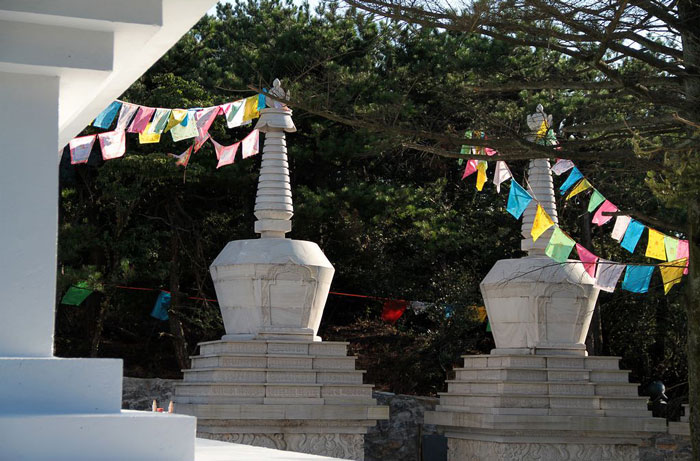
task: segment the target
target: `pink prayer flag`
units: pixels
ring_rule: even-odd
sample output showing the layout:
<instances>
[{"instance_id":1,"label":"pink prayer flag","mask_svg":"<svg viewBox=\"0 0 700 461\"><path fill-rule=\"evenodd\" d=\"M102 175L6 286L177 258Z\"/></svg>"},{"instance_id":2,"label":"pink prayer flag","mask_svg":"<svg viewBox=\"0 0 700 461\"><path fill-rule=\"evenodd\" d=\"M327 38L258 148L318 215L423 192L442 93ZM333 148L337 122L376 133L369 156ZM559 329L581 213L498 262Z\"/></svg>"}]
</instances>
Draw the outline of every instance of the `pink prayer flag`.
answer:
<instances>
[{"instance_id":1,"label":"pink prayer flag","mask_svg":"<svg viewBox=\"0 0 700 461\"><path fill-rule=\"evenodd\" d=\"M585 270L591 277L595 278L596 270L597 263L599 258L581 245L577 243L576 248L579 258L583 264Z\"/></svg>"},{"instance_id":2,"label":"pink prayer flag","mask_svg":"<svg viewBox=\"0 0 700 461\"><path fill-rule=\"evenodd\" d=\"M259 130L255 129L247 136L241 142L242 158L247 158L256 154L259 152Z\"/></svg>"},{"instance_id":3,"label":"pink prayer flag","mask_svg":"<svg viewBox=\"0 0 700 461\"><path fill-rule=\"evenodd\" d=\"M72 139L69 144L71 159L71 164L78 164L87 163L97 135L90 135Z\"/></svg>"},{"instance_id":4,"label":"pink prayer flag","mask_svg":"<svg viewBox=\"0 0 700 461\"><path fill-rule=\"evenodd\" d=\"M210 138L214 145L218 161L217 169L223 166L229 165L234 163L236 153L241 143L239 142L229 146L224 146L218 143L212 138Z\"/></svg>"},{"instance_id":5,"label":"pink prayer flag","mask_svg":"<svg viewBox=\"0 0 700 461\"><path fill-rule=\"evenodd\" d=\"M485 146L484 151L487 156L491 156L499 154L498 153L496 150L486 147Z\"/></svg>"},{"instance_id":6,"label":"pink prayer flag","mask_svg":"<svg viewBox=\"0 0 700 461\"><path fill-rule=\"evenodd\" d=\"M474 159L470 159L469 161L468 159L462 178L461 177L462 180L469 176L477 171L477 169L478 161Z\"/></svg>"},{"instance_id":7,"label":"pink prayer flag","mask_svg":"<svg viewBox=\"0 0 700 461\"><path fill-rule=\"evenodd\" d=\"M194 152L196 152L201 149L201 147L205 144L208 139L210 139L210 134L206 133L203 137L197 136L194 141L194 143L192 147L194 148Z\"/></svg>"},{"instance_id":8,"label":"pink prayer flag","mask_svg":"<svg viewBox=\"0 0 700 461\"><path fill-rule=\"evenodd\" d=\"M209 137L208 131L220 111L220 106L215 106L196 111L195 117L198 134L195 139L194 152L197 152L202 147Z\"/></svg>"},{"instance_id":9,"label":"pink prayer flag","mask_svg":"<svg viewBox=\"0 0 700 461\"><path fill-rule=\"evenodd\" d=\"M128 130L126 130L130 133L140 133L144 132L148 125L156 109L151 107L140 106Z\"/></svg>"},{"instance_id":10,"label":"pink prayer flag","mask_svg":"<svg viewBox=\"0 0 700 461\"><path fill-rule=\"evenodd\" d=\"M679 240L677 248L676 260L686 258L686 269L684 270L684 274L688 274L689 256L689 240Z\"/></svg>"},{"instance_id":11,"label":"pink prayer flag","mask_svg":"<svg viewBox=\"0 0 700 461\"><path fill-rule=\"evenodd\" d=\"M97 135L99 139L102 152L102 156L104 160L109 160L118 158L123 156L125 152L125 141L126 137L124 131L113 131L109 132L105 132Z\"/></svg>"},{"instance_id":12,"label":"pink prayer flag","mask_svg":"<svg viewBox=\"0 0 700 461\"><path fill-rule=\"evenodd\" d=\"M177 155L171 154L167 154L170 156L176 159L176 165L180 166L187 167L190 158L193 150L194 145L192 145L181 154Z\"/></svg>"},{"instance_id":13,"label":"pink prayer flag","mask_svg":"<svg viewBox=\"0 0 700 461\"><path fill-rule=\"evenodd\" d=\"M609 201L605 199L605 201L597 210L591 222L599 226L603 225L612 219L613 216L609 216L603 215L603 212L617 212L618 208Z\"/></svg>"}]
</instances>

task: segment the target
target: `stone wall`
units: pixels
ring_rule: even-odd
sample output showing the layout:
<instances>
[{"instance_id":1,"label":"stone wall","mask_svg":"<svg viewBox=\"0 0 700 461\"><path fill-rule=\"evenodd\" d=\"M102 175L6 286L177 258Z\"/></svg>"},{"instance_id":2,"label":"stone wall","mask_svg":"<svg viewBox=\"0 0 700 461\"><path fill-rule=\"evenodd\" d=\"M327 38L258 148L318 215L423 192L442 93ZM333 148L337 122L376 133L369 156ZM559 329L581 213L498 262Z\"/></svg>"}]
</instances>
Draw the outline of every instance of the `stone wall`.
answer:
<instances>
[{"instance_id":1,"label":"stone wall","mask_svg":"<svg viewBox=\"0 0 700 461\"><path fill-rule=\"evenodd\" d=\"M424 435L433 435L439 433L434 425L423 425L423 416L425 411L434 410L439 401L437 398L401 395L385 392L374 392L373 397L377 400L379 405L385 405L390 407L390 419L378 422L376 426L370 428L365 437L365 461L422 461L422 444Z\"/></svg>"},{"instance_id":2,"label":"stone wall","mask_svg":"<svg viewBox=\"0 0 700 461\"><path fill-rule=\"evenodd\" d=\"M377 399L379 405L386 405L390 407L390 420L379 421L377 425L370 428L365 437L365 461L440 461L441 457L441 447L423 457L423 446L426 440L440 443L439 431L434 425L423 425L423 416L425 411L434 410L440 399L436 398L402 395L384 392L374 392L373 397ZM166 408L174 393L176 380L168 379L159 379L123 378L123 409L150 410L153 398L157 400L160 407ZM689 439L685 437L661 433L645 441L640 448L640 461L691 461L692 457Z\"/></svg>"}]
</instances>

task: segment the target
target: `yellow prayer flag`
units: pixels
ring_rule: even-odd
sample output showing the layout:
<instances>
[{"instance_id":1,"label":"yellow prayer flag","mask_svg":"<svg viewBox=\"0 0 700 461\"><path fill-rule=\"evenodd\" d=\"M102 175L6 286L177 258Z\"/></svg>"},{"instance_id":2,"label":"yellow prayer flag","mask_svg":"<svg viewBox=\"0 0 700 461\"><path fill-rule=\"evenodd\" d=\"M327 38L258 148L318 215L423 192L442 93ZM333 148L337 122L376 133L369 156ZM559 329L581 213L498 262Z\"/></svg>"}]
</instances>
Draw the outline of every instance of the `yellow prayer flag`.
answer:
<instances>
[{"instance_id":1,"label":"yellow prayer flag","mask_svg":"<svg viewBox=\"0 0 700 461\"><path fill-rule=\"evenodd\" d=\"M243 122L246 122L258 117L259 116L258 107L258 96L257 95L246 98L245 101L244 111L243 118Z\"/></svg>"},{"instance_id":2,"label":"yellow prayer flag","mask_svg":"<svg viewBox=\"0 0 700 461\"><path fill-rule=\"evenodd\" d=\"M572 191L567 195L566 200L568 200L578 194L590 188L591 188L591 184L589 183L587 179L584 178L584 179L580 181Z\"/></svg>"},{"instance_id":3,"label":"yellow prayer flag","mask_svg":"<svg viewBox=\"0 0 700 461\"><path fill-rule=\"evenodd\" d=\"M534 242L548 229L555 224L550 217L542 207L542 206L538 204L536 213L534 221L532 226L531 233Z\"/></svg>"},{"instance_id":4,"label":"yellow prayer flag","mask_svg":"<svg viewBox=\"0 0 700 461\"><path fill-rule=\"evenodd\" d=\"M680 282L686 265L687 258L681 259L666 263L659 264L659 267L663 281L665 294L667 294L674 285Z\"/></svg>"},{"instance_id":5,"label":"yellow prayer flag","mask_svg":"<svg viewBox=\"0 0 700 461\"><path fill-rule=\"evenodd\" d=\"M187 109L172 109L169 120L163 132L164 133L168 131L175 126L181 123L187 115Z\"/></svg>"},{"instance_id":6,"label":"yellow prayer flag","mask_svg":"<svg viewBox=\"0 0 700 461\"><path fill-rule=\"evenodd\" d=\"M539 139L544 139L547 134L549 127L546 121L547 120L543 120L541 125L539 129L536 134L536 138Z\"/></svg>"},{"instance_id":7,"label":"yellow prayer flag","mask_svg":"<svg viewBox=\"0 0 700 461\"><path fill-rule=\"evenodd\" d=\"M156 133L151 133L149 132L151 128L151 123L149 122L143 132L139 134L139 143L143 144L148 143L159 143L161 135Z\"/></svg>"},{"instance_id":8,"label":"yellow prayer flag","mask_svg":"<svg viewBox=\"0 0 700 461\"><path fill-rule=\"evenodd\" d=\"M483 187L487 180L486 171L488 163L482 160L478 162L477 169L477 174L476 187L478 191L482 191Z\"/></svg>"},{"instance_id":9,"label":"yellow prayer flag","mask_svg":"<svg viewBox=\"0 0 700 461\"><path fill-rule=\"evenodd\" d=\"M648 240L648 244L645 255L650 258L653 258L665 261L667 260L666 255L666 250L664 242L664 234L653 229L649 227Z\"/></svg>"}]
</instances>

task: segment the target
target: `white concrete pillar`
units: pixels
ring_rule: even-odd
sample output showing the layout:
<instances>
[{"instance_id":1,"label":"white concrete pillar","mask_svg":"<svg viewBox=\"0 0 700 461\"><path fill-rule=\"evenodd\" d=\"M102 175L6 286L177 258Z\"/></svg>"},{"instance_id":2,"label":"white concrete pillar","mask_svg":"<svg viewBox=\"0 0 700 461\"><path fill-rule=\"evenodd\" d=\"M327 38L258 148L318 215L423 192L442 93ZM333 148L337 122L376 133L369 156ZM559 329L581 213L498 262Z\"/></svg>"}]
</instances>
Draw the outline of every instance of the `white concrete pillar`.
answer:
<instances>
[{"instance_id":1,"label":"white concrete pillar","mask_svg":"<svg viewBox=\"0 0 700 461\"><path fill-rule=\"evenodd\" d=\"M0 357L48 357L53 355L57 231L58 209L58 113L59 77L5 73L0 72L0 295Z\"/></svg>"}]
</instances>

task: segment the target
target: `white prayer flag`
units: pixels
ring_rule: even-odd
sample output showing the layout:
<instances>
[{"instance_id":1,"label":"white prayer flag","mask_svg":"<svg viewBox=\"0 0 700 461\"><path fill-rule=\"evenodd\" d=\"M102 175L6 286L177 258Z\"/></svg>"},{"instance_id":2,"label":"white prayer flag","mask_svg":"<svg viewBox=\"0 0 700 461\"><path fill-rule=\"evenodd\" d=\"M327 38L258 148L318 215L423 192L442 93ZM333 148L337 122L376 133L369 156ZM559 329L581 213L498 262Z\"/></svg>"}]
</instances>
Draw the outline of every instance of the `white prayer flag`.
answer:
<instances>
[{"instance_id":1,"label":"white prayer flag","mask_svg":"<svg viewBox=\"0 0 700 461\"><path fill-rule=\"evenodd\" d=\"M223 166L229 165L234 163L235 158L238 148L241 143L239 142L229 146L224 146L218 143L212 138L210 139L214 145L218 161L217 169Z\"/></svg>"},{"instance_id":2,"label":"white prayer flag","mask_svg":"<svg viewBox=\"0 0 700 461\"><path fill-rule=\"evenodd\" d=\"M259 152L259 130L255 129L247 136L241 142L242 158L247 158L256 154Z\"/></svg>"},{"instance_id":3,"label":"white prayer flag","mask_svg":"<svg viewBox=\"0 0 700 461\"><path fill-rule=\"evenodd\" d=\"M505 181L512 178L511 172L507 165L504 161L497 161L495 169L493 181L496 187L498 193L500 193L500 185Z\"/></svg>"},{"instance_id":4,"label":"white prayer flag","mask_svg":"<svg viewBox=\"0 0 700 461\"><path fill-rule=\"evenodd\" d=\"M614 227L611 234L612 238L620 242L624 236L624 235L631 220L631 216L618 215L616 219Z\"/></svg>"},{"instance_id":5,"label":"white prayer flag","mask_svg":"<svg viewBox=\"0 0 700 461\"><path fill-rule=\"evenodd\" d=\"M555 174L560 175L574 167L574 163L570 160L564 159L558 159L555 165L551 169Z\"/></svg>"},{"instance_id":6,"label":"white prayer flag","mask_svg":"<svg viewBox=\"0 0 700 461\"><path fill-rule=\"evenodd\" d=\"M627 266L600 258L597 263L596 279L595 286L601 290L608 292L614 292L617 283L621 275Z\"/></svg>"},{"instance_id":7,"label":"white prayer flag","mask_svg":"<svg viewBox=\"0 0 700 461\"><path fill-rule=\"evenodd\" d=\"M115 131L125 131L127 127L139 108L139 106L134 104L124 102L121 107Z\"/></svg>"},{"instance_id":8,"label":"white prayer flag","mask_svg":"<svg viewBox=\"0 0 700 461\"><path fill-rule=\"evenodd\" d=\"M102 152L102 156L104 160L109 160L121 157L125 154L125 140L126 136L124 131L112 131L98 134Z\"/></svg>"},{"instance_id":9,"label":"white prayer flag","mask_svg":"<svg viewBox=\"0 0 700 461\"><path fill-rule=\"evenodd\" d=\"M69 144L71 159L71 164L78 164L87 163L97 135L91 135L82 137L75 138L70 141Z\"/></svg>"}]
</instances>

